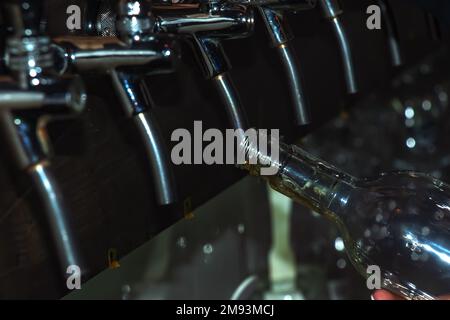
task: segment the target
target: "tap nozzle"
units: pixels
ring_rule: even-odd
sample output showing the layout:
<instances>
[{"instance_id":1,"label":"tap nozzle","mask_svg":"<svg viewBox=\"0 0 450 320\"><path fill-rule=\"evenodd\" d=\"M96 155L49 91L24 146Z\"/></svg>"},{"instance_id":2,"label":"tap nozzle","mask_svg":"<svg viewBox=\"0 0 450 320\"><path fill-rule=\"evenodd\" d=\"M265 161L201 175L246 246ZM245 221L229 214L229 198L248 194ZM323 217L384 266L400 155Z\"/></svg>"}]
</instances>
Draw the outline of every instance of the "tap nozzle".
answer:
<instances>
[{"instance_id":1,"label":"tap nozzle","mask_svg":"<svg viewBox=\"0 0 450 320\"><path fill-rule=\"evenodd\" d=\"M351 45L345 29L341 21L340 17L343 13L343 11L338 1L339 0L320 0L320 5L325 17L331 21L335 35L336 35L341 53L341 57L344 68L345 79L346 81L347 90L349 94L354 94L358 92L358 88L355 71Z\"/></svg>"},{"instance_id":2,"label":"tap nozzle","mask_svg":"<svg viewBox=\"0 0 450 320\"><path fill-rule=\"evenodd\" d=\"M231 68L230 62L222 46L222 40L227 40L247 37L252 33L254 25L254 14L252 9L242 5L221 1L204 1L198 7L187 10L184 6L175 4L159 8L154 12L157 16L157 28L160 32L177 34L183 36L191 42L198 57L201 69L205 77L214 83L225 106L230 123L234 129L241 129L246 130L248 127L247 118L238 94L228 73Z\"/></svg>"},{"instance_id":3,"label":"tap nozzle","mask_svg":"<svg viewBox=\"0 0 450 320\"><path fill-rule=\"evenodd\" d=\"M157 120L153 113L154 103L149 94L143 77L156 74L173 72L179 59L179 51L178 44L172 36L156 34L149 27L153 22L145 22L150 13L144 13L144 6L133 9L140 1L120 1L119 5L125 8L120 9L117 21L119 36L122 41L105 37L98 38L94 42L88 37L71 37L58 39L60 55L65 62L66 68L59 71L63 73L69 71L107 74L111 77L113 86L117 92L126 115L132 118L138 130L153 176L157 203L161 205L168 205L174 203L178 200L178 190L163 136ZM130 19L130 15L139 19ZM135 21L135 25L129 23Z\"/></svg>"},{"instance_id":4,"label":"tap nozzle","mask_svg":"<svg viewBox=\"0 0 450 320\"><path fill-rule=\"evenodd\" d=\"M388 44L391 60L392 66L397 67L401 66L403 64L398 33L398 31L395 22L394 14L390 5L386 0L378 0L377 2L381 10L383 18L385 25L384 29L388 40Z\"/></svg>"},{"instance_id":5,"label":"tap nozzle","mask_svg":"<svg viewBox=\"0 0 450 320\"><path fill-rule=\"evenodd\" d=\"M300 71L300 65L297 59L295 51L290 42L294 37L286 20L284 15L284 11L279 8L285 8L285 5L272 7L272 5L258 6L258 8L262 17L269 35L272 46L277 50L284 68L288 81L289 91L294 108L295 121L297 125L305 125L310 123L310 111L306 99Z\"/></svg>"},{"instance_id":6,"label":"tap nozzle","mask_svg":"<svg viewBox=\"0 0 450 320\"><path fill-rule=\"evenodd\" d=\"M2 7L7 14L12 32L6 41L5 56L5 66L11 77L0 78L0 122L15 161L18 167L26 172L30 178L42 207L42 213L48 226L61 270L61 275L65 278L69 277L68 270L81 271L80 278L86 271L70 221L72 217L67 209L62 194L50 168L51 145L47 130L47 123L81 112L85 106L86 96L82 82L79 78L60 78L55 69L50 40L41 28L42 8L42 1L38 0L15 1L9 0L2 3Z\"/></svg>"}]
</instances>

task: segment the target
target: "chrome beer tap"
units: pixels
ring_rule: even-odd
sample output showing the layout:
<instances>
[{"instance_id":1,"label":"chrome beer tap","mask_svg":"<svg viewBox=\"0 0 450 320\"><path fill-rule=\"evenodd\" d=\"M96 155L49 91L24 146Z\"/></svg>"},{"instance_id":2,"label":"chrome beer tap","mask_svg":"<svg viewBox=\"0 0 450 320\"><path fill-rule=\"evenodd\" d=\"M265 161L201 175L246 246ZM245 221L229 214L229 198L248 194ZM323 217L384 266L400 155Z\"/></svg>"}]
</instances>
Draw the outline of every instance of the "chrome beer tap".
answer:
<instances>
[{"instance_id":1,"label":"chrome beer tap","mask_svg":"<svg viewBox=\"0 0 450 320\"><path fill-rule=\"evenodd\" d=\"M52 172L50 164L51 144L46 128L48 122L71 116L81 112L85 105L86 95L81 80L76 77L59 77L55 71L50 40L41 29L42 1L26 1L3 1L1 5L12 32L6 39L5 54L5 64L8 74L0 77L0 119L2 128L11 151L15 164L29 176L42 207L42 214L47 224L60 266L61 274L65 277L69 276L68 272L77 271L76 266L83 274L85 270L71 224L72 217L64 202L62 193Z\"/></svg>"},{"instance_id":2,"label":"chrome beer tap","mask_svg":"<svg viewBox=\"0 0 450 320\"><path fill-rule=\"evenodd\" d=\"M222 40L235 39L249 36L253 30L254 18L252 9L242 5L212 0L191 5L177 4L154 6L154 11L156 15L156 29L161 32L176 34L184 36L191 42L197 54L204 75L214 83L225 105L229 120L233 129L248 129L247 119L238 94L228 73L231 67L230 63L221 44Z\"/></svg>"},{"instance_id":3,"label":"chrome beer tap","mask_svg":"<svg viewBox=\"0 0 450 320\"><path fill-rule=\"evenodd\" d=\"M431 12L425 12L425 18L429 36L430 36L431 40L435 41L439 41L442 40L442 33L439 21Z\"/></svg>"},{"instance_id":4,"label":"chrome beer tap","mask_svg":"<svg viewBox=\"0 0 450 320\"><path fill-rule=\"evenodd\" d=\"M248 0L236 1L240 3L256 7L261 15L265 24L270 40L271 46L277 50L281 60L288 79L289 91L294 108L295 122L299 125L305 125L310 123L310 113L308 108L302 83L300 68L294 48L290 43L294 37L285 18L285 11L297 11L315 8L316 0ZM234 0L229 1L234 2Z\"/></svg>"},{"instance_id":5,"label":"chrome beer tap","mask_svg":"<svg viewBox=\"0 0 450 320\"><path fill-rule=\"evenodd\" d=\"M356 78L354 65L351 47L347 34L340 20L340 17L343 13L343 11L338 1L339 0L319 0L319 3L326 18L332 22L333 29L337 38L341 53L342 62L344 67L346 84L348 93L353 94L358 93L358 87Z\"/></svg>"},{"instance_id":6,"label":"chrome beer tap","mask_svg":"<svg viewBox=\"0 0 450 320\"><path fill-rule=\"evenodd\" d=\"M161 205L168 205L176 202L178 198L178 193L168 151L158 123L152 111L153 103L143 80L146 75L171 72L175 69L175 64L178 58L178 50L174 39L169 35L160 35L153 33L155 20L151 13L149 3L144 1L119 0L118 6L115 31L119 37L71 37L58 39L60 56L65 63L61 73L71 72L96 72L108 74L111 78L113 86L118 94L126 115L132 118L137 128L151 168L157 203Z\"/></svg>"},{"instance_id":7,"label":"chrome beer tap","mask_svg":"<svg viewBox=\"0 0 450 320\"><path fill-rule=\"evenodd\" d=\"M385 26L383 29L385 30L388 41L388 45L390 53L392 66L397 67L401 66L403 64L400 47L399 38L392 9L388 1L384 0L378 0L377 2L381 10Z\"/></svg>"}]
</instances>

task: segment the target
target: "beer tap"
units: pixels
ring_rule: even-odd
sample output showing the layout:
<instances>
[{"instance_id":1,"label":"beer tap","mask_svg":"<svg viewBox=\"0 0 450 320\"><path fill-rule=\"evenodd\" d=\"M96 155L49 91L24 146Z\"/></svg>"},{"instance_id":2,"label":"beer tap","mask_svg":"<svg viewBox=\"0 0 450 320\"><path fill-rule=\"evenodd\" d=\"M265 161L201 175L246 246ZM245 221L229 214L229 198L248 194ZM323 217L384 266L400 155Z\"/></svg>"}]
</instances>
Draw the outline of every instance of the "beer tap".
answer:
<instances>
[{"instance_id":1,"label":"beer tap","mask_svg":"<svg viewBox=\"0 0 450 320\"><path fill-rule=\"evenodd\" d=\"M429 35L430 35L431 40L435 41L439 41L442 40L442 33L439 21L431 12L425 12L425 18Z\"/></svg>"},{"instance_id":2,"label":"beer tap","mask_svg":"<svg viewBox=\"0 0 450 320\"><path fill-rule=\"evenodd\" d=\"M96 72L108 74L112 80L113 86L118 94L126 115L132 118L137 128L151 168L156 196L157 203L161 205L168 205L176 202L178 197L174 175L170 163L169 153L156 118L152 110L154 104L148 93L148 89L143 81L144 77L153 74L171 72L175 69L175 64L178 58L178 50L174 39L169 35L159 35L154 33L155 18L151 14L149 3L144 1L119 0L115 27L118 37L78 37L58 38L60 55L64 66L60 72Z\"/></svg>"},{"instance_id":3,"label":"beer tap","mask_svg":"<svg viewBox=\"0 0 450 320\"><path fill-rule=\"evenodd\" d=\"M345 78L348 94L354 94L358 92L358 87L355 72L351 47L346 31L342 24L340 17L343 13L343 11L338 1L339 0L319 0L319 3L326 18L332 22L333 29L338 41L345 73Z\"/></svg>"},{"instance_id":4,"label":"beer tap","mask_svg":"<svg viewBox=\"0 0 450 320\"><path fill-rule=\"evenodd\" d=\"M159 32L170 33L184 36L189 40L197 54L200 65L205 77L213 82L219 93L225 106L232 128L246 130L248 126L247 120L237 92L228 73L231 67L230 63L222 46L222 40L235 39L249 36L253 30L254 21L253 10L240 4L211 0L188 6L183 4L177 4L154 6L154 11L156 15L156 27Z\"/></svg>"},{"instance_id":5,"label":"beer tap","mask_svg":"<svg viewBox=\"0 0 450 320\"><path fill-rule=\"evenodd\" d=\"M299 125L305 125L310 123L310 113L307 104L301 78L300 66L297 60L294 48L290 44L294 37L285 18L285 11L291 11L296 12L301 10L312 9L315 5L315 1L307 0L242 0L241 3L256 7L262 17L270 39L271 46L277 50L283 66L286 75L288 79L289 91L294 108L295 122Z\"/></svg>"},{"instance_id":6,"label":"beer tap","mask_svg":"<svg viewBox=\"0 0 450 320\"><path fill-rule=\"evenodd\" d=\"M2 9L12 31L6 39L5 52L5 64L8 74L0 77L0 121L7 141L11 148L11 154L16 165L28 175L42 206L42 215L47 224L60 266L61 273L65 277L77 271L85 272L71 222L72 217L66 205L60 188L51 170L51 142L46 129L48 122L75 115L84 109L86 98L84 87L80 79L76 77L59 77L55 71L50 39L46 35L41 25L42 17L42 1L2 1Z\"/></svg>"},{"instance_id":7,"label":"beer tap","mask_svg":"<svg viewBox=\"0 0 450 320\"><path fill-rule=\"evenodd\" d=\"M397 67L401 66L403 64L400 47L399 38L392 9L388 1L384 0L378 0L377 2L381 10L385 26L384 30L385 30L388 40L388 44L391 58L391 62L392 66Z\"/></svg>"}]
</instances>

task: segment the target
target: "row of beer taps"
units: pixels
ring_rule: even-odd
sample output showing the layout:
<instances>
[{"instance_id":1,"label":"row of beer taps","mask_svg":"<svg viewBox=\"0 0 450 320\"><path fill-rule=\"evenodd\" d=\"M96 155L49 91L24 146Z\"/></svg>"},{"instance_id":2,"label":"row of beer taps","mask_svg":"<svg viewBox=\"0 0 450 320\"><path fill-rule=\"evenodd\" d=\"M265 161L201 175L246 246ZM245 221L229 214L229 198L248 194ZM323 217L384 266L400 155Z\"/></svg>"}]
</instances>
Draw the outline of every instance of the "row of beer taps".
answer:
<instances>
[{"instance_id":1,"label":"row of beer taps","mask_svg":"<svg viewBox=\"0 0 450 320\"><path fill-rule=\"evenodd\" d=\"M19 168L28 173L39 195L63 274L70 265L84 266L70 222L71 217L50 167L51 144L46 131L46 123L81 113L88 99L80 75L87 73L108 74L121 103L124 115L132 118L140 134L141 143L146 152L151 169L156 199L160 206L178 202L177 188L169 160L167 147L156 119L153 114L153 102L143 79L151 74L175 72L180 53L175 35L183 38L190 43L197 56L200 68L206 78L213 82L227 112L229 127L236 129L248 129L245 111L229 73L231 64L222 45L223 41L251 36L254 29L254 14L259 13L264 21L270 44L278 53L287 78L296 125L307 125L311 120L301 78L301 69L291 43L293 37L284 14L289 11L311 10L318 6L329 21L335 34L340 52L348 94L355 94L358 90L351 45L341 20L343 10L337 0L200 0L188 3L151 2L147 0L130 0L104 1L99 5L110 7L111 11L108 15L98 12L83 36L67 36L50 39L43 23L43 0L6 0L1 3L3 15L8 27L4 45L3 74L0 81L0 101L1 123L11 147L11 153ZM401 57L394 22L387 2L380 0L384 20L388 26L387 30L393 65L401 65ZM101 27L105 21L113 27L115 36L104 35Z\"/></svg>"}]
</instances>

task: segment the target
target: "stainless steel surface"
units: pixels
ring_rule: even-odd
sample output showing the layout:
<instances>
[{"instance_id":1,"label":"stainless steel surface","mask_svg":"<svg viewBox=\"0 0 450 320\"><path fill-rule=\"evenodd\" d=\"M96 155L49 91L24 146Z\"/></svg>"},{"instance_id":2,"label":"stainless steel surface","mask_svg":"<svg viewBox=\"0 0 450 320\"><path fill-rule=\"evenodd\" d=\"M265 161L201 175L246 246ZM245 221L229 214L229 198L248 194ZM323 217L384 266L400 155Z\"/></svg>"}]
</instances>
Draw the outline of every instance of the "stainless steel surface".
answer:
<instances>
[{"instance_id":1,"label":"stainless steel surface","mask_svg":"<svg viewBox=\"0 0 450 320\"><path fill-rule=\"evenodd\" d=\"M193 10L187 10L182 6L175 4L168 6L166 10L156 8L155 12L157 15L157 26L158 30L168 33L191 35L197 34L206 35L214 38L225 39L236 39L248 37L253 30L254 17L253 16L253 9L241 5L235 4L234 5L225 3L218 8L210 8L204 9L200 8Z\"/></svg>"},{"instance_id":2,"label":"stainless steel surface","mask_svg":"<svg viewBox=\"0 0 450 320\"><path fill-rule=\"evenodd\" d=\"M86 71L103 71L103 72L125 66L130 67L135 67L140 66L141 68L152 67L151 63L163 60L170 59L170 55L174 53L169 48L158 51L143 47L129 48L118 46L112 48L91 50L72 50L68 55L71 65L81 72Z\"/></svg>"},{"instance_id":3,"label":"stainless steel surface","mask_svg":"<svg viewBox=\"0 0 450 320\"><path fill-rule=\"evenodd\" d=\"M6 40L5 57L5 62L10 72L18 83L23 89L41 84L39 78L47 76L51 76L54 64L53 57L50 49L51 41L49 37L45 36L36 36L30 37L27 36L23 37L10 37Z\"/></svg>"},{"instance_id":4,"label":"stainless steel surface","mask_svg":"<svg viewBox=\"0 0 450 320\"><path fill-rule=\"evenodd\" d=\"M265 7L259 7L259 11L262 16L272 44L278 52L284 68L288 81L289 91L294 109L295 121L297 125L305 125L310 123L310 113L306 101L301 78L300 68L294 50L289 42L293 37L287 30L285 24L286 24L283 12Z\"/></svg>"},{"instance_id":5,"label":"stainless steel surface","mask_svg":"<svg viewBox=\"0 0 450 320\"><path fill-rule=\"evenodd\" d=\"M439 20L430 12L425 12L425 18L427 23L428 31L430 38L434 41L438 41L442 40L442 31L441 29Z\"/></svg>"},{"instance_id":6,"label":"stainless steel surface","mask_svg":"<svg viewBox=\"0 0 450 320\"><path fill-rule=\"evenodd\" d=\"M378 0L377 2L381 9L383 17L384 24L386 24L382 27L385 31L388 39L388 44L391 58L391 62L393 66L397 67L403 64L400 46L398 32L396 27L395 22L394 16L388 2L384 0Z\"/></svg>"},{"instance_id":7,"label":"stainless steel surface","mask_svg":"<svg viewBox=\"0 0 450 320\"><path fill-rule=\"evenodd\" d=\"M286 19L285 19L283 11L270 8L272 7L258 7L258 11L259 11L262 17L266 27L272 46L276 47L286 43L294 38L291 32L288 31L289 29Z\"/></svg>"},{"instance_id":8,"label":"stainless steel surface","mask_svg":"<svg viewBox=\"0 0 450 320\"><path fill-rule=\"evenodd\" d=\"M319 0L319 3L325 16L326 17L330 19L334 18L342 14L343 12L338 0Z\"/></svg>"},{"instance_id":9,"label":"stainless steel surface","mask_svg":"<svg viewBox=\"0 0 450 320\"><path fill-rule=\"evenodd\" d=\"M204 9L200 8L186 12L185 7L174 4L169 6L164 10L156 9L157 19L157 28L161 32L177 34L187 36L189 40L192 40L198 51L202 70L207 78L212 78L230 69L230 65L220 42L224 40L244 38L249 36L253 30L254 21L253 10L244 6L240 5L223 4L218 8L213 7Z\"/></svg>"},{"instance_id":10,"label":"stainless steel surface","mask_svg":"<svg viewBox=\"0 0 450 320\"><path fill-rule=\"evenodd\" d=\"M80 113L84 108L87 96L86 95L84 85L80 78L74 78L67 81L62 80L55 84L47 85L43 87L22 89L13 83L12 79L5 79L6 81L0 81L0 109L17 111L22 110L35 111L35 114L40 114L67 115Z\"/></svg>"},{"instance_id":11,"label":"stainless steel surface","mask_svg":"<svg viewBox=\"0 0 450 320\"><path fill-rule=\"evenodd\" d=\"M50 170L48 162L43 162L26 169L33 182L40 201L43 207L43 212L50 234L52 244L55 248L61 270L61 274L67 276L72 273L67 274L68 266L77 266L81 269L83 274L86 270L84 269L85 265L80 257L80 252L73 232L73 228L70 221L70 212L67 208L64 202L64 198L56 181Z\"/></svg>"},{"instance_id":12,"label":"stainless steel surface","mask_svg":"<svg viewBox=\"0 0 450 320\"><path fill-rule=\"evenodd\" d=\"M354 94L358 92L358 87L355 72L354 63L350 41L348 37L345 29L341 22L340 17L343 12L339 5L338 0L320 0L321 6L326 17L330 19L332 26L334 32L337 39L341 54L342 63L344 68L346 85L347 85L347 90L349 94Z\"/></svg>"},{"instance_id":13,"label":"stainless steel surface","mask_svg":"<svg viewBox=\"0 0 450 320\"><path fill-rule=\"evenodd\" d=\"M249 36L253 30L254 24L253 9L237 4L233 4L223 3L221 4L208 4L190 13L185 14L183 8L176 5L171 5L169 9L164 10L161 12L157 11L158 19L157 25L160 31L188 36L198 53L200 64L206 78L213 81L224 104L232 128L237 129L246 129L248 125L244 109L241 105L240 99L228 73L231 66L221 44L222 40L243 38Z\"/></svg>"},{"instance_id":14,"label":"stainless steel surface","mask_svg":"<svg viewBox=\"0 0 450 320\"><path fill-rule=\"evenodd\" d=\"M89 45L90 39L66 39L65 59L68 60L67 68L73 67L76 72L98 72L110 75L115 90L119 97L125 113L128 117L133 117L151 169L157 203L161 205L168 205L174 203L178 200L177 189L164 139L155 118L151 113L154 104L143 88L145 75L161 73L168 73L174 71L174 66L178 57L173 38L154 34L153 28L155 21L150 11L148 2L123 0L117 3L116 30L121 42L114 43L114 38L100 38L100 48L90 49L82 49ZM60 40L64 47L64 40ZM61 70L65 72L70 70Z\"/></svg>"},{"instance_id":15,"label":"stainless steel surface","mask_svg":"<svg viewBox=\"0 0 450 320\"><path fill-rule=\"evenodd\" d=\"M317 3L317 0L228 0L228 2L245 4L247 5L258 6L271 7L272 9L298 11L311 9L315 7Z\"/></svg>"},{"instance_id":16,"label":"stainless steel surface","mask_svg":"<svg viewBox=\"0 0 450 320\"><path fill-rule=\"evenodd\" d=\"M10 90L0 89L0 108L28 109L33 108L37 108L42 107L45 98L45 94L42 92L33 92L18 90Z\"/></svg>"},{"instance_id":17,"label":"stainless steel surface","mask_svg":"<svg viewBox=\"0 0 450 320\"><path fill-rule=\"evenodd\" d=\"M228 73L224 73L217 76L212 79L218 91L222 98L222 101L224 101L228 118L230 124L232 129L241 129L245 131L248 127L248 122L244 111L241 104L240 99L235 88L231 78Z\"/></svg>"},{"instance_id":18,"label":"stainless steel surface","mask_svg":"<svg viewBox=\"0 0 450 320\"><path fill-rule=\"evenodd\" d=\"M295 51L288 44L284 44L277 47L285 72L288 77L289 90L294 108L294 112L296 124L301 125L305 125L311 123L311 118L309 108L307 105L301 77L300 68L296 58Z\"/></svg>"},{"instance_id":19,"label":"stainless steel surface","mask_svg":"<svg viewBox=\"0 0 450 320\"><path fill-rule=\"evenodd\" d=\"M173 172L170 167L171 163L168 150L165 150L165 145L157 121L150 112L146 112L134 116L134 122L135 122L142 140L147 156L151 164L154 184L157 191L157 201L161 204L170 204L176 202L178 199L177 186Z\"/></svg>"},{"instance_id":20,"label":"stainless steel surface","mask_svg":"<svg viewBox=\"0 0 450 320\"><path fill-rule=\"evenodd\" d=\"M51 48L51 39L45 35L41 24L43 7L42 1L28 0L26 1L7 1L3 3L4 7L12 16L8 17L13 33L6 39L5 63L9 73L13 79L0 84L8 92L7 99L0 99L0 106L2 110L1 119L11 151L11 159L19 169L24 170L28 173L36 190L42 209L35 212L35 214L43 213L45 221L48 225L52 244L56 249L60 274L64 277L68 276L68 267L75 265L85 271L84 266L80 260L77 244L68 221L70 214L64 206L62 195L48 167L49 163L47 159L51 151L51 143L46 126L48 122L79 113L83 110L86 102L86 96L83 84L79 78L75 77L62 79L56 76L55 63ZM13 98L18 98L17 103L10 103Z\"/></svg>"},{"instance_id":21,"label":"stainless steel surface","mask_svg":"<svg viewBox=\"0 0 450 320\"><path fill-rule=\"evenodd\" d=\"M142 90L142 78L139 74L147 72L158 72L158 66L164 72L168 72L165 68L164 60L172 61L174 53L169 48L163 47L161 51L147 50L120 49L93 51L81 51L72 55L75 67L80 66L80 70L99 70L108 73L112 80L113 86L120 99L123 109L127 116L135 118L135 122L142 139L142 146L145 150L151 169L157 201L160 205L167 205L177 201L177 189L174 177L170 167L170 163L167 150L157 122L151 114L153 105L145 96ZM139 67L143 69L130 70L130 72L116 72L117 67L125 68ZM171 69L170 61L166 65ZM151 64L155 62L155 67Z\"/></svg>"}]
</instances>

